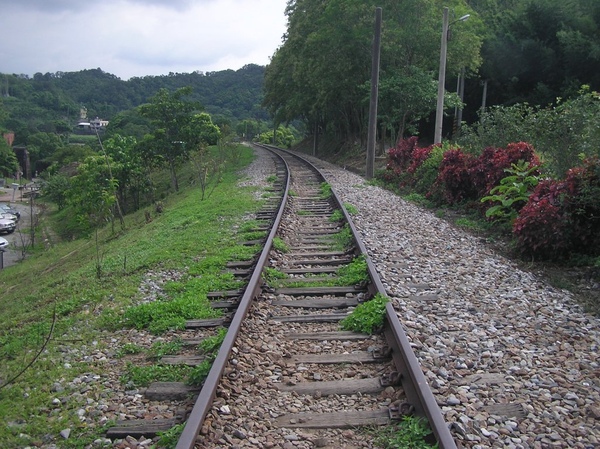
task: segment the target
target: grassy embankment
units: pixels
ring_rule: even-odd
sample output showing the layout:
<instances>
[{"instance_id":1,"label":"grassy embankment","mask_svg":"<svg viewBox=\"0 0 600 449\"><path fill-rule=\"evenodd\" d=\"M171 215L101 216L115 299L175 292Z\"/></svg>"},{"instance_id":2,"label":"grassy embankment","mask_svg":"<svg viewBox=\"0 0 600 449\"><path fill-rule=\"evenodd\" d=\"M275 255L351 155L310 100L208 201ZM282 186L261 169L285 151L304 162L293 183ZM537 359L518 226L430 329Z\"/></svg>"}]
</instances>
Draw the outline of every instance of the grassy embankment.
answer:
<instances>
[{"instance_id":1,"label":"grassy embankment","mask_svg":"<svg viewBox=\"0 0 600 449\"><path fill-rule=\"evenodd\" d=\"M237 166L229 166L211 197L200 202L200 189L185 182L193 177L191 173L181 173L183 189L163 199L164 212L158 213L150 207L126 217L124 231L117 222L114 233L108 225L99 233L102 278L97 278L95 239L86 239L57 243L45 251L37 250L23 262L0 272L0 387L0 444L2 448L13 448L54 443L63 448L82 448L103 435L103 429L87 408L87 397L96 400L102 397L103 382L95 382L85 394L71 386L72 380L85 373L104 375L109 361L87 361L93 351L101 350L113 336L113 331L127 327L151 327L154 315L142 313L138 307L140 282L152 271L171 270L185 274L167 293L166 301L179 302L181 313L196 316L206 310L205 292L231 283L231 279L219 274L227 261L246 257L251 249L241 246L240 225L247 220L245 215L261 206L254 196L255 188L238 187L239 169L251 161L251 150L245 149ZM6 384L32 361L36 361L15 381ZM64 428L72 432L67 440L59 435ZM153 219L147 223L144 213L149 211ZM173 325L183 322L181 317L174 317ZM36 356L48 339L42 354Z\"/></svg>"}]
</instances>

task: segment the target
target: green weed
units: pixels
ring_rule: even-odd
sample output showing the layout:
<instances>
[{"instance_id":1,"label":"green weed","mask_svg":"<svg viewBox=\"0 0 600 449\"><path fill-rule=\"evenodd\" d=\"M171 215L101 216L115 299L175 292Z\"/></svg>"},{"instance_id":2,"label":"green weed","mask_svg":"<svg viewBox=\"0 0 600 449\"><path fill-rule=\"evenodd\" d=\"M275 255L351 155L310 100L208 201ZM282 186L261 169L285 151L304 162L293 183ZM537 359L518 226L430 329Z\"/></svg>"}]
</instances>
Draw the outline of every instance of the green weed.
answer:
<instances>
[{"instance_id":1,"label":"green weed","mask_svg":"<svg viewBox=\"0 0 600 449\"><path fill-rule=\"evenodd\" d=\"M158 432L157 435L159 438L157 442L157 447L164 449L174 449L176 446L182 433L185 423L174 425L171 429L163 432Z\"/></svg>"},{"instance_id":2,"label":"green weed","mask_svg":"<svg viewBox=\"0 0 600 449\"><path fill-rule=\"evenodd\" d=\"M271 285L275 284L278 280L287 279L288 275L274 268L270 267L264 267L262 275L264 280L267 284Z\"/></svg>"},{"instance_id":3,"label":"green weed","mask_svg":"<svg viewBox=\"0 0 600 449\"><path fill-rule=\"evenodd\" d=\"M122 357L126 355L133 355L138 354L144 351L144 350L145 349L138 345L131 343L125 343L117 352L117 357Z\"/></svg>"},{"instance_id":4,"label":"green weed","mask_svg":"<svg viewBox=\"0 0 600 449\"><path fill-rule=\"evenodd\" d=\"M201 386L208 375L212 366L213 359L207 359L202 362L198 365L193 368L188 374L186 381L188 385L197 386Z\"/></svg>"},{"instance_id":5,"label":"green weed","mask_svg":"<svg viewBox=\"0 0 600 449\"><path fill-rule=\"evenodd\" d=\"M154 365L140 366L129 363L126 368L125 372L121 377L121 382L128 387L146 387L153 382L172 382L183 381L191 371L191 367L183 365Z\"/></svg>"},{"instance_id":6,"label":"green weed","mask_svg":"<svg viewBox=\"0 0 600 449\"><path fill-rule=\"evenodd\" d=\"M353 205L349 203L344 203L344 207L349 214L351 215L355 215L358 213L358 209Z\"/></svg>"},{"instance_id":7,"label":"green weed","mask_svg":"<svg viewBox=\"0 0 600 449\"><path fill-rule=\"evenodd\" d=\"M273 240L273 248L278 251L285 253L289 252L289 248L285 241L279 237L275 237Z\"/></svg>"},{"instance_id":8,"label":"green weed","mask_svg":"<svg viewBox=\"0 0 600 449\"><path fill-rule=\"evenodd\" d=\"M333 193L332 188L330 184L326 182L324 182L320 184L320 198L323 199L327 199L331 197Z\"/></svg>"},{"instance_id":9,"label":"green weed","mask_svg":"<svg viewBox=\"0 0 600 449\"><path fill-rule=\"evenodd\" d=\"M335 244L333 248L341 251L346 250L350 248L354 245L354 239L350 227L346 224L339 232L334 235Z\"/></svg>"},{"instance_id":10,"label":"green weed","mask_svg":"<svg viewBox=\"0 0 600 449\"><path fill-rule=\"evenodd\" d=\"M338 280L338 285L355 285L364 284L369 281L369 277L367 268L367 264L365 256L361 255L352 260L350 264L341 267L337 270Z\"/></svg>"},{"instance_id":11,"label":"green weed","mask_svg":"<svg viewBox=\"0 0 600 449\"><path fill-rule=\"evenodd\" d=\"M426 421L421 418L410 416L404 416L400 423L396 425L391 425L379 428L373 432L375 444L384 449L436 449L438 445L429 445L424 438L432 433Z\"/></svg>"},{"instance_id":12,"label":"green weed","mask_svg":"<svg viewBox=\"0 0 600 449\"><path fill-rule=\"evenodd\" d=\"M344 216L341 210L337 209L332 213L332 214L329 219L330 222L337 222L342 221L344 220Z\"/></svg>"},{"instance_id":13,"label":"green weed","mask_svg":"<svg viewBox=\"0 0 600 449\"><path fill-rule=\"evenodd\" d=\"M164 356L177 354L183 347L183 343L181 339L177 339L173 341L158 341L152 344L152 345L148 352L148 357L152 359L158 360Z\"/></svg>"},{"instance_id":14,"label":"green weed","mask_svg":"<svg viewBox=\"0 0 600 449\"><path fill-rule=\"evenodd\" d=\"M210 354L214 353L218 351L227 333L227 328L219 328L216 335L208 337L202 340L198 346L201 351L206 354Z\"/></svg>"},{"instance_id":15,"label":"green weed","mask_svg":"<svg viewBox=\"0 0 600 449\"><path fill-rule=\"evenodd\" d=\"M370 334L375 333L380 330L384 322L385 310L387 302L389 302L389 298L378 293L374 298L361 304L349 315L340 322L341 328L345 330Z\"/></svg>"}]
</instances>

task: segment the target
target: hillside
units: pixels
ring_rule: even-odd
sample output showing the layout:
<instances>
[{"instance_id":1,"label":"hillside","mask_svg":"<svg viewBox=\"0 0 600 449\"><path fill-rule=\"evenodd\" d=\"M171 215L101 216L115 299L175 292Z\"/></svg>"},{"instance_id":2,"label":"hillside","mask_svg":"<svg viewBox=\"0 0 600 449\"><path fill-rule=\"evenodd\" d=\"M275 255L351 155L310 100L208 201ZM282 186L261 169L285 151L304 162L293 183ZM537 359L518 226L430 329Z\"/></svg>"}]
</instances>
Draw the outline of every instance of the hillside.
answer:
<instances>
[{"instance_id":1,"label":"hillside","mask_svg":"<svg viewBox=\"0 0 600 449\"><path fill-rule=\"evenodd\" d=\"M15 145L25 145L29 135L41 132L63 134L70 131L78 119L82 107L86 107L88 117L100 117L109 121L117 114L143 104L161 88L172 90L191 85L193 92L193 100L200 102L206 111L212 115L217 122L233 125L245 119L267 120L268 116L262 107L264 66L248 65L236 71L230 70L204 73L200 72L138 77L125 81L100 69L83 70L78 72L37 73L31 78L0 73L1 96L0 103L0 130L15 132Z\"/></svg>"}]
</instances>

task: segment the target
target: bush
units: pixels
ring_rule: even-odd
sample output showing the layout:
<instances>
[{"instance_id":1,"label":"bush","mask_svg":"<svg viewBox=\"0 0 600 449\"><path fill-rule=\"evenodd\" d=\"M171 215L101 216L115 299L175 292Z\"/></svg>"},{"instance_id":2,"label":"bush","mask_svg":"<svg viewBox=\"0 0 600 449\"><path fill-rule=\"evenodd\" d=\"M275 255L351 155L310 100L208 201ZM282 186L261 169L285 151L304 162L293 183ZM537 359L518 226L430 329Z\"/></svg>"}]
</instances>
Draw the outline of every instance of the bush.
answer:
<instances>
[{"instance_id":1,"label":"bush","mask_svg":"<svg viewBox=\"0 0 600 449\"><path fill-rule=\"evenodd\" d=\"M482 197L490 193L493 188L499 185L501 180L506 177L506 171L521 160L528 163L527 170L540 166L540 162L532 145L524 142L509 143L505 148L497 148L489 147L484 150L469 169L478 196ZM534 175L540 173L532 171Z\"/></svg>"},{"instance_id":2,"label":"bush","mask_svg":"<svg viewBox=\"0 0 600 449\"><path fill-rule=\"evenodd\" d=\"M542 181L529 198L528 202L521 210L513 226L513 232L516 237L519 250L525 254L540 258L555 259L563 258L574 253L596 256L600 255L600 159L590 158L583 161L582 166L570 169L565 179L561 181L550 180Z\"/></svg>"},{"instance_id":3,"label":"bush","mask_svg":"<svg viewBox=\"0 0 600 449\"><path fill-rule=\"evenodd\" d=\"M470 168L473 163L473 157L469 154L464 153L460 148L450 150L444 153L437 178L428 197L433 198L437 192L441 192L447 203L451 205L459 203L468 200L477 199L476 190L470 175Z\"/></svg>"}]
</instances>

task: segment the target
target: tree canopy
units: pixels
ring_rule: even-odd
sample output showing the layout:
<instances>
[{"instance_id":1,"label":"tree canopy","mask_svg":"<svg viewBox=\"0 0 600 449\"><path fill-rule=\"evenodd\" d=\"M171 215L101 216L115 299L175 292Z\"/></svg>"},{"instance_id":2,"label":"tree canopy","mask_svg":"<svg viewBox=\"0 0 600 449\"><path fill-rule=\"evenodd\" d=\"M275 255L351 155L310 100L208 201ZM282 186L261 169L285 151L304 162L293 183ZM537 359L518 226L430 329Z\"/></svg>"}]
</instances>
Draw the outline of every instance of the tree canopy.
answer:
<instances>
[{"instance_id":1,"label":"tree canopy","mask_svg":"<svg viewBox=\"0 0 600 449\"><path fill-rule=\"evenodd\" d=\"M370 78L375 5L383 7L383 24L380 78L382 89L382 115L399 129L408 119L417 120L435 108L436 91L431 88L437 76L441 30L442 2L437 0L393 2L387 1L377 3L354 0L335 0L324 2L313 0L292 0L287 5L288 28L283 45L276 52L265 74L265 105L278 122L288 122L294 119L301 119L312 129L318 126L344 139L365 138L368 97L369 89L364 87ZM457 71L464 67L474 72L481 63L479 52L482 40L478 31L482 23L475 17L473 21L457 26L448 47L448 71ZM450 5L456 18L468 13L475 14L464 0L453 0ZM412 99L403 96L407 87L411 89Z\"/></svg>"}]
</instances>

